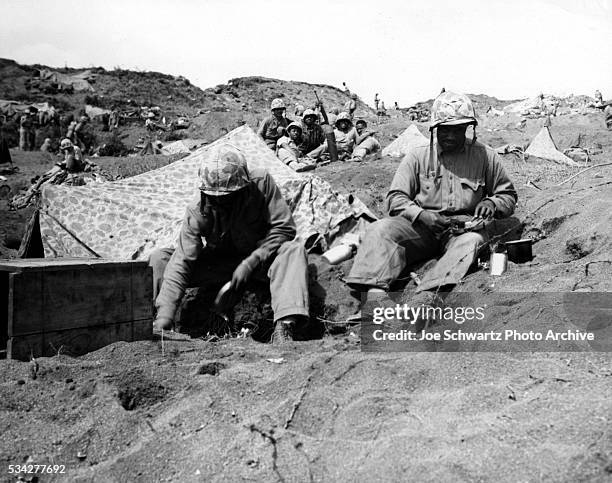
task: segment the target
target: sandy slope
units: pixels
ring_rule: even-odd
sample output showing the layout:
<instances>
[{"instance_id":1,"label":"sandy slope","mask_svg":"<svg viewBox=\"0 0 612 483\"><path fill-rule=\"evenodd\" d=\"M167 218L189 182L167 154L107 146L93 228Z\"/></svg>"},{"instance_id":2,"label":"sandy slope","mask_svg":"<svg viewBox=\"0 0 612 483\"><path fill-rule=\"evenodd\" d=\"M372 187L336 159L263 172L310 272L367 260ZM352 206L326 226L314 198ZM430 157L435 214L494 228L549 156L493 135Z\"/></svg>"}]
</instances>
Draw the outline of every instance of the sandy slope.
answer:
<instances>
[{"instance_id":1,"label":"sandy slope","mask_svg":"<svg viewBox=\"0 0 612 483\"><path fill-rule=\"evenodd\" d=\"M291 344L281 349L244 338L209 342L175 334L172 341L117 343L77 359L62 355L40 360L35 380L29 363L0 360L0 468L27 460L68 465L66 479L80 481L379 481L608 481L612 476L612 358L607 353L362 353L357 335L352 332ZM503 159L520 192L516 231L538 237L533 263L511 266L504 276L494 279L482 271L470 274L458 291L610 291L610 234L611 168L591 170L560 189L554 185L577 171L531 160L526 164L509 154ZM374 209L378 209L398 161L385 159L358 165L329 165L316 172L341 189L353 191ZM612 134L602 129L602 119L595 115L556 118L551 131L562 149L577 132L585 131L588 142L600 142L605 152L595 157L594 163L610 161ZM538 131L538 121L530 121L525 132L510 129L510 120L483 122L479 138L494 145L524 142ZM550 323L546 316L536 321L529 301L519 301L495 322L511 321L526 328ZM329 303L341 304L349 295L338 280L351 262L331 271L319 270L320 284L328 290ZM379 128L390 138L407 121L395 119ZM544 190L524 186L528 178Z\"/></svg>"}]
</instances>

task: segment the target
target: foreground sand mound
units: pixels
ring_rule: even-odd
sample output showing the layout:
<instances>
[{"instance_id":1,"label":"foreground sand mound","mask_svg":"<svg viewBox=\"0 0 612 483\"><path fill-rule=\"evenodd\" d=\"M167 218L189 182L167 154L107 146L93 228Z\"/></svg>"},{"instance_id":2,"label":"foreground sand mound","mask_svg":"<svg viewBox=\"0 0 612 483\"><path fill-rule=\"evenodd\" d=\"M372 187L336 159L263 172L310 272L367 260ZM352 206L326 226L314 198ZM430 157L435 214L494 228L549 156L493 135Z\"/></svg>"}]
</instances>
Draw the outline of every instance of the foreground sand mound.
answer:
<instances>
[{"instance_id":1,"label":"foreground sand mound","mask_svg":"<svg viewBox=\"0 0 612 483\"><path fill-rule=\"evenodd\" d=\"M1 463L6 464L31 458L33 463L62 462L68 479L131 481L233 481L244 479L263 481L457 481L530 481L540 479L571 482L581 478L604 478L609 473L611 441L604 434L612 397L609 360L605 356L572 354L361 354L355 336L343 337L293 344L283 350L243 339L212 343L184 339L162 342L117 343L78 359L62 356L40 359L36 380L31 378L29 364L1 361L4 379L0 385Z\"/></svg>"}]
</instances>

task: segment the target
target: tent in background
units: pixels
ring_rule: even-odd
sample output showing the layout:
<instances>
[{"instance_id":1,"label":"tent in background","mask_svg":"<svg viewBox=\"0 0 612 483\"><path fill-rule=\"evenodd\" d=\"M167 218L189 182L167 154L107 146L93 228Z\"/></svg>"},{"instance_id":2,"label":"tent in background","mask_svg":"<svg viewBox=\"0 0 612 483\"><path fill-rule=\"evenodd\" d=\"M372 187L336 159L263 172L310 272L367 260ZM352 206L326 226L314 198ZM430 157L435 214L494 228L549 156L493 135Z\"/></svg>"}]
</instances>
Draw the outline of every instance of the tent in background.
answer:
<instances>
[{"instance_id":1,"label":"tent in background","mask_svg":"<svg viewBox=\"0 0 612 483\"><path fill-rule=\"evenodd\" d=\"M297 173L282 163L256 134L246 125L236 129L210 145L204 146L183 159L158 169L118 181L81 186L47 185L42 191L38 212L40 233L45 257L87 257L96 256L115 259L146 259L153 249L175 246L187 203L198 195L198 167L206 151L218 143L229 142L244 152L250 167L265 168L274 178L291 209L297 226L297 235L308 247L318 241L325 248L349 231L361 231L369 221L376 219L359 199L336 193L327 182L315 176ZM25 238L23 244L38 245ZM36 235L36 228L28 231ZM37 256L33 253L24 256Z\"/></svg>"},{"instance_id":2,"label":"tent in background","mask_svg":"<svg viewBox=\"0 0 612 483\"><path fill-rule=\"evenodd\" d=\"M552 138L548 127L542 127L542 128L532 141L529 146L525 151L525 156L532 156L571 166L580 166L580 164L576 162L558 150Z\"/></svg>"},{"instance_id":3,"label":"tent in background","mask_svg":"<svg viewBox=\"0 0 612 483\"><path fill-rule=\"evenodd\" d=\"M87 104L85 106L85 112L87 116L91 119L100 118L104 116L104 115L108 115L112 112L109 110Z\"/></svg>"},{"instance_id":4,"label":"tent in background","mask_svg":"<svg viewBox=\"0 0 612 483\"><path fill-rule=\"evenodd\" d=\"M419 146L427 145L429 142L428 138L423 135L418 129L415 124L411 124L408 128L403 131L399 136L382 151L382 156L403 157L411 148Z\"/></svg>"}]
</instances>

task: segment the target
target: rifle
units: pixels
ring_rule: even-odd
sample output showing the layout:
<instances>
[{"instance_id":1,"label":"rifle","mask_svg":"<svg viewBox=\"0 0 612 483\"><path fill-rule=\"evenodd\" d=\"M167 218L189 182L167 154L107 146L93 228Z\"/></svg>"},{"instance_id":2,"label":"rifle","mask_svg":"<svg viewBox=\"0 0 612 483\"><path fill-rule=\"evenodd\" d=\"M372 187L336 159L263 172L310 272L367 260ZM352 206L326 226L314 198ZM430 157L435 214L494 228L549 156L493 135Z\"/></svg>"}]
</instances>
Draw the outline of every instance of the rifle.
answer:
<instances>
[{"instance_id":1,"label":"rifle","mask_svg":"<svg viewBox=\"0 0 612 483\"><path fill-rule=\"evenodd\" d=\"M325 122L323 123L328 124L329 124L329 120L327 114L325 110L322 102L318 96L317 91L313 89L316 98L317 100L317 104L319 107L322 115Z\"/></svg>"},{"instance_id":2,"label":"rifle","mask_svg":"<svg viewBox=\"0 0 612 483\"><path fill-rule=\"evenodd\" d=\"M330 157L330 161L334 162L338 160L338 155L336 141L333 129L333 127L329 125L329 122L327 114L324 108L323 104L319 98L316 89L314 92L319 107L324 120L324 124L322 126L325 136L327 142L327 146Z\"/></svg>"}]
</instances>

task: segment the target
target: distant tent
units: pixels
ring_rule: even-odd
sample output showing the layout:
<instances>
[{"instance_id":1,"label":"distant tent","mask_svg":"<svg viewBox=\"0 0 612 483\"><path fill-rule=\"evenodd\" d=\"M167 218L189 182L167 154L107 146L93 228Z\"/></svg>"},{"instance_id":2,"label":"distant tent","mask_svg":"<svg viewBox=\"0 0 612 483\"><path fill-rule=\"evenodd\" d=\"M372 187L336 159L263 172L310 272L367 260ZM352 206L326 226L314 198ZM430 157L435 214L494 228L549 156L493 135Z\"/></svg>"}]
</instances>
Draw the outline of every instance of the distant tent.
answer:
<instances>
[{"instance_id":1,"label":"distant tent","mask_svg":"<svg viewBox=\"0 0 612 483\"><path fill-rule=\"evenodd\" d=\"M277 183L293 214L297 229L297 235L308 247L320 241L323 249L352 232L361 232L375 217L357 197L336 192L329 183L316 176L297 173L280 161L256 134L246 125L234 130L212 144L198 149L185 158L155 170L112 182L88 184L84 186L46 185L42 190L37 215L22 242L24 250L40 257L41 245L31 237L40 236L44 257L90 257L95 253L103 258L145 260L154 248L175 247L187 203L196 196L199 183L198 170L202 158L211 147L221 142L228 142L244 151L250 168L265 168Z\"/></svg>"},{"instance_id":2,"label":"distant tent","mask_svg":"<svg viewBox=\"0 0 612 483\"><path fill-rule=\"evenodd\" d=\"M148 141L142 148L139 153L140 156L149 155L162 154L162 151L150 141Z\"/></svg>"},{"instance_id":3,"label":"distant tent","mask_svg":"<svg viewBox=\"0 0 612 483\"><path fill-rule=\"evenodd\" d=\"M87 104L85 107L85 112L88 117L92 119L99 118L100 118L111 113L111 111L110 110L97 107L90 105Z\"/></svg>"},{"instance_id":4,"label":"distant tent","mask_svg":"<svg viewBox=\"0 0 612 483\"><path fill-rule=\"evenodd\" d=\"M52 107L48 102L40 103L22 103L17 101L7 100L0 100L0 113L8 117L21 113L24 111L33 107L38 111L50 112Z\"/></svg>"},{"instance_id":5,"label":"distant tent","mask_svg":"<svg viewBox=\"0 0 612 483\"><path fill-rule=\"evenodd\" d=\"M548 127L543 127L540 131L534 138L529 146L525 151L525 155L532 156L571 166L579 166L581 165L568 157L558 150L552 138Z\"/></svg>"},{"instance_id":6,"label":"distant tent","mask_svg":"<svg viewBox=\"0 0 612 483\"><path fill-rule=\"evenodd\" d=\"M415 124L411 124L406 130L391 143L387 147L383 149L382 153L384 156L401 157L405 155L409 150L415 147L426 145L429 141L418 129Z\"/></svg>"},{"instance_id":7,"label":"distant tent","mask_svg":"<svg viewBox=\"0 0 612 483\"><path fill-rule=\"evenodd\" d=\"M41 69L39 74L41 79L47 80L63 86L72 86L73 89L77 91L94 91L94 89L90 82L95 80L95 75L89 70L71 75L61 73L47 69Z\"/></svg>"}]
</instances>

